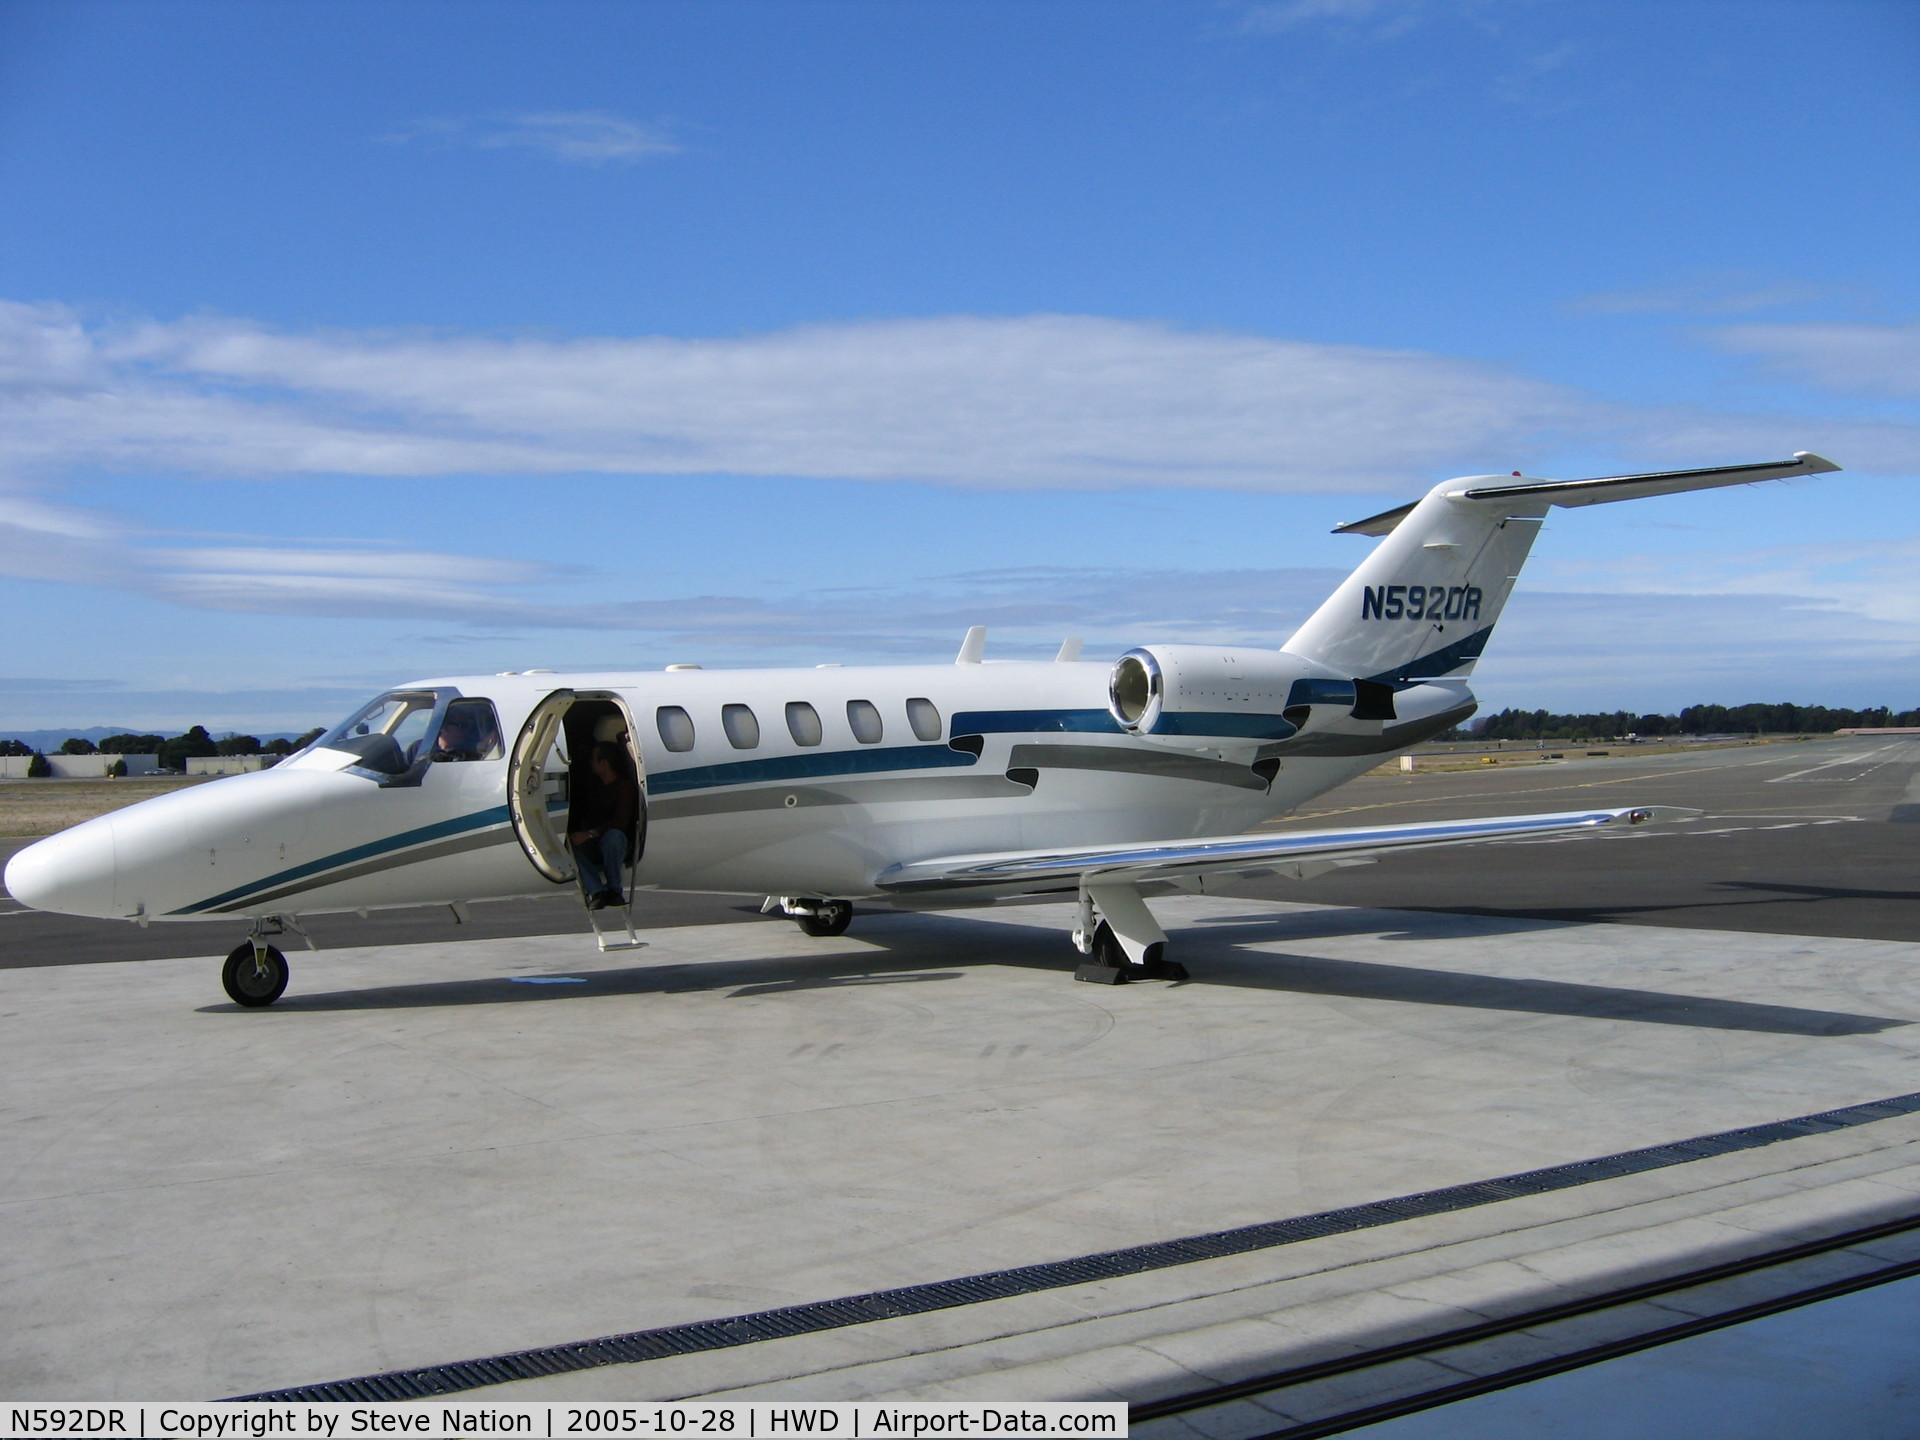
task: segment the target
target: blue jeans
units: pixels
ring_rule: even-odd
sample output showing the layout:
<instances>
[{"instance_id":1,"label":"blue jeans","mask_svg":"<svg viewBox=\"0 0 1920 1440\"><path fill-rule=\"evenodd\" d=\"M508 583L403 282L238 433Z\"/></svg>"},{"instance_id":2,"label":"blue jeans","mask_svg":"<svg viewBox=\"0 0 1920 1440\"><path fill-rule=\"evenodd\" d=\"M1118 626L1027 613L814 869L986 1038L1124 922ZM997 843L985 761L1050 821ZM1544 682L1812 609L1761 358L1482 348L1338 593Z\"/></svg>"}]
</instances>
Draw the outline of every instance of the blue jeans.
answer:
<instances>
[{"instance_id":1,"label":"blue jeans","mask_svg":"<svg viewBox=\"0 0 1920 1440\"><path fill-rule=\"evenodd\" d=\"M628 845L627 835L621 830L609 830L597 840L591 840L584 844L571 846L588 896L608 891L623 893L624 868Z\"/></svg>"}]
</instances>

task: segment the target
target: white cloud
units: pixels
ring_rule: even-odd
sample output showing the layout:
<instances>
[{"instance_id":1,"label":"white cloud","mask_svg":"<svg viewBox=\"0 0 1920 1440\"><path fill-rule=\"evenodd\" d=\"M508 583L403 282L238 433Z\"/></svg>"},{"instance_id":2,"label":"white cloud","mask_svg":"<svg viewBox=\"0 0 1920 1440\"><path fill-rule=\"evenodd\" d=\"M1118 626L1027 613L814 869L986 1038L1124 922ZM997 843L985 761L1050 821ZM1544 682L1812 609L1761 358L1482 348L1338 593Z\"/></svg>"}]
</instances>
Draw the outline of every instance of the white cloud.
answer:
<instances>
[{"instance_id":1,"label":"white cloud","mask_svg":"<svg viewBox=\"0 0 1920 1440\"><path fill-rule=\"evenodd\" d=\"M1750 324L1724 327L1714 332L1714 339L1724 349L1754 358L1777 371L1834 390L1897 396L1920 396L1920 321L1891 325L1816 323L1794 324Z\"/></svg>"},{"instance_id":2,"label":"white cloud","mask_svg":"<svg viewBox=\"0 0 1920 1440\"><path fill-rule=\"evenodd\" d=\"M0 493L0 576L108 587L202 609L236 612L392 617L396 615L496 619L528 609L512 591L546 577L539 567L521 562L432 553L316 546L290 542L172 547L139 543L139 531L98 512L51 504L28 496Z\"/></svg>"},{"instance_id":3,"label":"white cloud","mask_svg":"<svg viewBox=\"0 0 1920 1440\"><path fill-rule=\"evenodd\" d=\"M204 318L88 326L65 307L0 303L0 468L51 475L82 466L206 476L510 474L731 474L916 481L1000 489L1186 487L1304 493L1410 491L1442 475L1522 469L1567 446L1612 450L1623 464L1653 468L1817 449L1856 469L1920 466L1920 426L1625 406L1475 361L1086 316L955 317L813 326L748 337L531 339L462 335L273 332L248 321Z\"/></svg>"},{"instance_id":4,"label":"white cloud","mask_svg":"<svg viewBox=\"0 0 1920 1440\"><path fill-rule=\"evenodd\" d=\"M1906 537L1841 543L1813 543L1655 555L1613 555L1602 561L1544 561L1532 572L1556 587L1565 585L1588 591L1698 596L1788 596L1807 606L1842 611L1875 623L1910 626L1920 638L1920 591L1910 581L1920 563L1920 538Z\"/></svg>"},{"instance_id":5,"label":"white cloud","mask_svg":"<svg viewBox=\"0 0 1920 1440\"><path fill-rule=\"evenodd\" d=\"M1511 706L1569 711L1627 708L1670 713L1687 704L1789 701L1857 706L1889 704L1900 710L1920 704L1920 627L1862 616L1852 609L1793 594L1590 594L1523 586L1506 610L1472 683L1485 711Z\"/></svg>"},{"instance_id":6,"label":"white cloud","mask_svg":"<svg viewBox=\"0 0 1920 1440\"><path fill-rule=\"evenodd\" d=\"M458 146L480 149L522 149L536 151L567 163L597 166L609 163L627 163L681 153L684 147L658 126L647 126L606 110L530 112L493 117L424 119L400 132L382 138L393 144L422 143L442 148Z\"/></svg>"}]
</instances>

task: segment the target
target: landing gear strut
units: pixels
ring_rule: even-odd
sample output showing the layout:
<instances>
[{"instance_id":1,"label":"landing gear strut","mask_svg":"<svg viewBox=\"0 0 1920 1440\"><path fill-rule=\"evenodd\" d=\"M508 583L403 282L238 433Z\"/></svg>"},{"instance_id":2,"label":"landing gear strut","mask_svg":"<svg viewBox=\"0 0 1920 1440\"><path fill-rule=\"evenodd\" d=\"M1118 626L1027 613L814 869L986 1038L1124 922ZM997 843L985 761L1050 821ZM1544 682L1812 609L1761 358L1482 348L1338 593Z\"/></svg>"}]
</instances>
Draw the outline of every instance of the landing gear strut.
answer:
<instances>
[{"instance_id":1,"label":"landing gear strut","mask_svg":"<svg viewBox=\"0 0 1920 1440\"><path fill-rule=\"evenodd\" d=\"M852 903L844 900L781 896L769 898L762 908L762 914L777 909L784 915L795 920L804 934L814 937L834 937L845 933L853 917Z\"/></svg>"},{"instance_id":2,"label":"landing gear strut","mask_svg":"<svg viewBox=\"0 0 1920 1440\"><path fill-rule=\"evenodd\" d=\"M1165 958L1167 938L1132 884L1084 885L1080 892L1073 939L1076 949L1089 958L1075 969L1076 981L1113 985L1148 979L1183 981L1189 978L1185 966ZM1101 918L1095 923L1096 908Z\"/></svg>"}]
</instances>

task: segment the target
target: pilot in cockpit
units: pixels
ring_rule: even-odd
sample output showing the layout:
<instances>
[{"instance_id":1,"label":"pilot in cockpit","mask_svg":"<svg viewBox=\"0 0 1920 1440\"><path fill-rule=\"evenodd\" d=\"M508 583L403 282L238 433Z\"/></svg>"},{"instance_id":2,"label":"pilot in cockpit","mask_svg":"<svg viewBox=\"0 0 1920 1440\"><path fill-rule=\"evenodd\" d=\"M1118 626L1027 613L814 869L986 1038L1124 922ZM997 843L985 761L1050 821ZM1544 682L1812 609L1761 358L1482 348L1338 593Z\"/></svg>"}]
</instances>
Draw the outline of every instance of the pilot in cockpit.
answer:
<instances>
[{"instance_id":1,"label":"pilot in cockpit","mask_svg":"<svg viewBox=\"0 0 1920 1440\"><path fill-rule=\"evenodd\" d=\"M502 751L497 721L490 701L475 699L459 699L449 704L444 720L434 742L432 757L435 761L472 761L498 759Z\"/></svg>"}]
</instances>

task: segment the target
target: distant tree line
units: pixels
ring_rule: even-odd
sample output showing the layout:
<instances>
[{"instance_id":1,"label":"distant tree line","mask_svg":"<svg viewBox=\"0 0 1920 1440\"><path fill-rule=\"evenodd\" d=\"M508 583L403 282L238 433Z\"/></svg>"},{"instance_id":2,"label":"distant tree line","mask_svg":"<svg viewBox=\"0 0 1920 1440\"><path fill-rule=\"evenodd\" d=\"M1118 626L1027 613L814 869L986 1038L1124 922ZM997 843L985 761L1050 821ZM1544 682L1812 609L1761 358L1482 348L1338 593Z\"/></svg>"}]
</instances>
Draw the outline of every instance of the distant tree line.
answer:
<instances>
[{"instance_id":1,"label":"distant tree line","mask_svg":"<svg viewBox=\"0 0 1920 1440\"><path fill-rule=\"evenodd\" d=\"M59 755L111 754L116 755L156 755L161 769L184 770L187 758L260 755L285 756L300 750L324 733L324 727L316 727L292 740L277 739L264 743L254 736L234 734L216 740L203 726L197 725L176 736L127 733L108 736L96 743L81 737L68 737L58 748ZM0 740L0 756L36 756L37 752L18 740ZM47 774L44 760L30 771Z\"/></svg>"},{"instance_id":2,"label":"distant tree line","mask_svg":"<svg viewBox=\"0 0 1920 1440\"><path fill-rule=\"evenodd\" d=\"M1651 737L1683 735L1829 733L1842 728L1901 727L1920 726L1920 710L1894 711L1887 707L1861 710L1799 705L1755 703L1737 706L1697 705L1684 708L1676 714L1635 714L1624 711L1584 714L1557 714L1545 710L1529 711L1510 709L1477 718L1457 736L1471 739L1568 741L1633 736Z\"/></svg>"}]
</instances>

